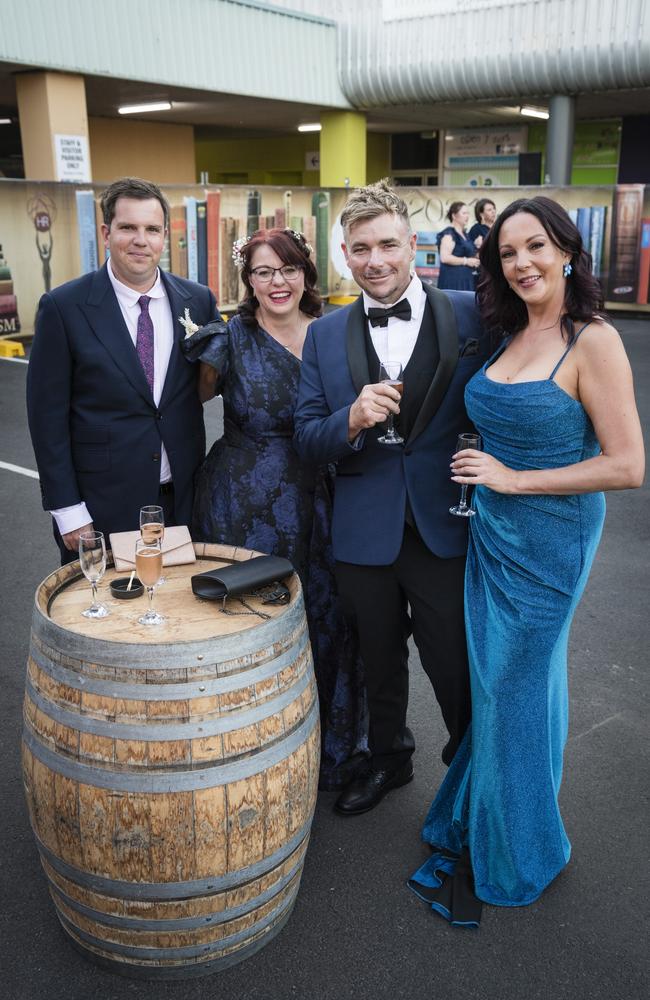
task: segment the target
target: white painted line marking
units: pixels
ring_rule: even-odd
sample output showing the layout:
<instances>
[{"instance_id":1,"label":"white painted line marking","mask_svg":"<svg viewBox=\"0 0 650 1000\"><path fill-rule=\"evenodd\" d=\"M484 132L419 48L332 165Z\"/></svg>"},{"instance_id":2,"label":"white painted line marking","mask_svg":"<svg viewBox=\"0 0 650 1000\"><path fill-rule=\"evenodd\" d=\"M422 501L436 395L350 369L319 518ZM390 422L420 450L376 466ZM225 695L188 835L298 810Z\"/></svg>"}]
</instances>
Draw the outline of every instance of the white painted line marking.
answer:
<instances>
[{"instance_id":1,"label":"white painted line marking","mask_svg":"<svg viewBox=\"0 0 650 1000\"><path fill-rule=\"evenodd\" d=\"M24 364L28 364L28 359L24 358L18 358L0 357L0 361L6 361L16 363Z\"/></svg>"},{"instance_id":2,"label":"white painted line marking","mask_svg":"<svg viewBox=\"0 0 650 1000\"><path fill-rule=\"evenodd\" d=\"M9 463L0 461L0 468L1 468L24 475L31 478L37 479L39 478L38 473L32 470Z\"/></svg>"}]
</instances>

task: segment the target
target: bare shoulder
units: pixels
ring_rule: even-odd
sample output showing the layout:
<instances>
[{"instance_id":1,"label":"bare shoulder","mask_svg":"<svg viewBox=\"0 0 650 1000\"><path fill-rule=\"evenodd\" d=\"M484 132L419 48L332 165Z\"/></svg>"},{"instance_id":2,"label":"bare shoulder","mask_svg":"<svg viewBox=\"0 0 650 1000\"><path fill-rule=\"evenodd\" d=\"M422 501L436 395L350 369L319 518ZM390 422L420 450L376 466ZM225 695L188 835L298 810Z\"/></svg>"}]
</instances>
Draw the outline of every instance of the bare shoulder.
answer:
<instances>
[{"instance_id":1,"label":"bare shoulder","mask_svg":"<svg viewBox=\"0 0 650 1000\"><path fill-rule=\"evenodd\" d=\"M615 363L627 363L627 357L621 337L615 327L605 320L596 318L582 332L575 346L576 360L579 366L584 365L589 367Z\"/></svg>"}]
</instances>

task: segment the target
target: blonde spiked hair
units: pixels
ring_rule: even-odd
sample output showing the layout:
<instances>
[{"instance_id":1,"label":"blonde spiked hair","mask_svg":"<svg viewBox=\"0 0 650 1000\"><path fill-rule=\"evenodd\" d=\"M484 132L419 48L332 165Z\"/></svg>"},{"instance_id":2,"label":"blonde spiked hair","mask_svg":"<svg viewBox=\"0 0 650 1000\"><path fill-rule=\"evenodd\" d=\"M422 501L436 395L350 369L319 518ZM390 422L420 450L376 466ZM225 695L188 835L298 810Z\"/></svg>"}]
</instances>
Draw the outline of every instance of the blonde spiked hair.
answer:
<instances>
[{"instance_id":1,"label":"blonde spiked hair","mask_svg":"<svg viewBox=\"0 0 650 1000\"><path fill-rule=\"evenodd\" d=\"M347 240L350 228L359 222L388 213L398 216L404 221L410 233L411 229L407 204L390 186L387 178L383 178L378 182L358 188L352 193L341 215L341 222L345 239Z\"/></svg>"}]
</instances>

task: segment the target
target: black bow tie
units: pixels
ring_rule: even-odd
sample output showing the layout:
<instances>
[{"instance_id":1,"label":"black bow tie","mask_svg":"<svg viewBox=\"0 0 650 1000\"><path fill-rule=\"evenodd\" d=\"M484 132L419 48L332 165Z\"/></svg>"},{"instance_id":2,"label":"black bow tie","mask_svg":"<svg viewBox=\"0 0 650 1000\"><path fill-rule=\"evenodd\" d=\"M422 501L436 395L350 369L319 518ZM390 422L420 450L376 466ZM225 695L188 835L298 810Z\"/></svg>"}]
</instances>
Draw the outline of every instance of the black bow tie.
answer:
<instances>
[{"instance_id":1,"label":"black bow tie","mask_svg":"<svg viewBox=\"0 0 650 1000\"><path fill-rule=\"evenodd\" d=\"M394 305L386 309L382 308L369 308L367 313L371 326L387 327L389 317L393 316L406 321L410 320L412 315L410 303L407 299L402 299Z\"/></svg>"}]
</instances>

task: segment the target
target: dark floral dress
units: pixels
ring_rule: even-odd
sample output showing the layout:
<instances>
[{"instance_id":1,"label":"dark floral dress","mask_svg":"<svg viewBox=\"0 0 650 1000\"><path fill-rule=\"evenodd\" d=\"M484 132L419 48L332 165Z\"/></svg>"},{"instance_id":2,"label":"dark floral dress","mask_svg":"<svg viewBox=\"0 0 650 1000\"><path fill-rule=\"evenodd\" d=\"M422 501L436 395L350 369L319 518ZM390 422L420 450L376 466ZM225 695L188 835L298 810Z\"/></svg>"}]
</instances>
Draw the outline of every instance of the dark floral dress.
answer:
<instances>
[{"instance_id":1,"label":"dark floral dress","mask_svg":"<svg viewBox=\"0 0 650 1000\"><path fill-rule=\"evenodd\" d=\"M197 476L192 532L196 540L236 545L289 558L299 574L304 593L320 701L322 731L321 788L337 788L355 775L367 757L367 718L364 687L356 635L342 615L336 594L329 531L331 516L333 478L329 471L302 463L293 448L293 418L300 374L300 361L258 325L237 315L226 326L219 322L205 327L183 342L187 357L209 364L218 371L217 391L222 393L224 408L224 436L213 445Z\"/></svg>"}]
</instances>

